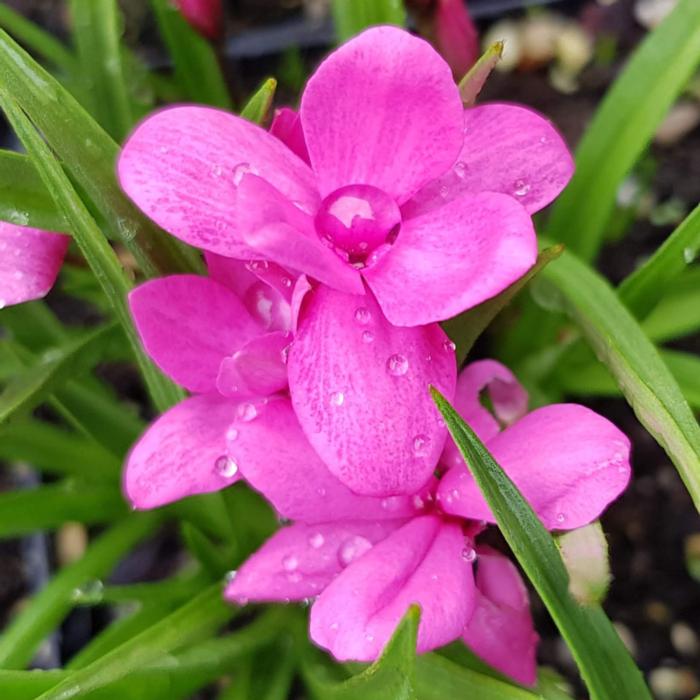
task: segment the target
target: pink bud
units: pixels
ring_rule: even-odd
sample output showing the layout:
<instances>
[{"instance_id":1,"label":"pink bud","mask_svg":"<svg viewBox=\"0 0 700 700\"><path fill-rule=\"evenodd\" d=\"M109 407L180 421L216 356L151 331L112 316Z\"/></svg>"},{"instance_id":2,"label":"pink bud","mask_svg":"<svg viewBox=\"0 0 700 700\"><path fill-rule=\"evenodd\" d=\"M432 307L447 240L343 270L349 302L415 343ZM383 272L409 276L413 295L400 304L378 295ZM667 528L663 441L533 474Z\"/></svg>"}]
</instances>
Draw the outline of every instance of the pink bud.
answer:
<instances>
[{"instance_id":1,"label":"pink bud","mask_svg":"<svg viewBox=\"0 0 700 700\"><path fill-rule=\"evenodd\" d=\"M221 35L223 31L223 7L222 0L175 0L175 5L189 24L202 35L209 39L214 40L218 39Z\"/></svg>"},{"instance_id":2,"label":"pink bud","mask_svg":"<svg viewBox=\"0 0 700 700\"><path fill-rule=\"evenodd\" d=\"M463 0L438 0L433 21L434 25L433 34L436 47L448 63L457 79L461 79L476 61L479 55L479 45L478 32Z\"/></svg>"}]
</instances>

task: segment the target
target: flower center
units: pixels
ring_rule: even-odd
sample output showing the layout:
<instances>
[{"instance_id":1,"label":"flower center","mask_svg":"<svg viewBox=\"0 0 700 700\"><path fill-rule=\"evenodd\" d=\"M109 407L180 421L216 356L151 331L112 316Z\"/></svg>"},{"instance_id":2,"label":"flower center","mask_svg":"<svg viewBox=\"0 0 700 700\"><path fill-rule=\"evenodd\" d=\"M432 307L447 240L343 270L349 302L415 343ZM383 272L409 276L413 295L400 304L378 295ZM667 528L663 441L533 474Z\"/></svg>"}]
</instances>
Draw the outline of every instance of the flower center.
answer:
<instances>
[{"instance_id":1,"label":"flower center","mask_svg":"<svg viewBox=\"0 0 700 700\"><path fill-rule=\"evenodd\" d=\"M379 189L369 185L350 185L338 189L324 199L315 219L316 231L322 237L328 240L339 254L351 263L361 267L365 265L372 253L394 242L398 234L401 218L399 208L391 197Z\"/></svg>"}]
</instances>

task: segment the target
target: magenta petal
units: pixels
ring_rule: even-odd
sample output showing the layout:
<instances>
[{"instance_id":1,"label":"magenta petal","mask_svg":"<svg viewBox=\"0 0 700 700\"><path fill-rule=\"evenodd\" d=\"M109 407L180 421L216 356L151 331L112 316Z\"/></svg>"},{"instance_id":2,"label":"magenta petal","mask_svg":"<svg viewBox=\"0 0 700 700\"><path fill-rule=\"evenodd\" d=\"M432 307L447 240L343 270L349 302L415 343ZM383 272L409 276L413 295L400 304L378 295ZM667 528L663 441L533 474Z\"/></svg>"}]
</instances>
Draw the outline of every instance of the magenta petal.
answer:
<instances>
[{"instance_id":1,"label":"magenta petal","mask_svg":"<svg viewBox=\"0 0 700 700\"><path fill-rule=\"evenodd\" d=\"M222 361L217 378L217 389L223 396L266 396L287 388L286 352L293 339L290 332L277 331L258 336L250 340L239 350Z\"/></svg>"},{"instance_id":2,"label":"magenta petal","mask_svg":"<svg viewBox=\"0 0 700 700\"><path fill-rule=\"evenodd\" d=\"M149 117L137 127L124 146L118 162L118 173L122 187L131 198L149 217L176 237L198 247L232 257L250 258L255 257L241 239L236 220L236 189L245 173L256 173L267 180L287 197L313 209L318 200L312 174L308 166L273 136L257 126L237 116L208 107L182 106L163 110Z\"/></svg>"},{"instance_id":3,"label":"magenta petal","mask_svg":"<svg viewBox=\"0 0 700 700\"><path fill-rule=\"evenodd\" d=\"M522 684L532 687L536 682L536 652L538 637L534 630L527 590L516 567L508 558L487 546L477 547L478 559L476 578L477 593L475 610L464 631L463 640L472 651L493 667Z\"/></svg>"},{"instance_id":4,"label":"magenta petal","mask_svg":"<svg viewBox=\"0 0 700 700\"><path fill-rule=\"evenodd\" d=\"M395 245L375 264L363 272L390 323L403 326L413 326L447 319L492 297L522 276L535 262L537 255L537 242L531 218L522 206L509 197L496 193L483 193L475 195L466 194L424 214L403 222Z\"/></svg>"},{"instance_id":5,"label":"magenta petal","mask_svg":"<svg viewBox=\"0 0 700 700\"><path fill-rule=\"evenodd\" d=\"M288 107L284 107L276 110L269 132L281 141L306 163L309 163L309 156L299 114L294 110Z\"/></svg>"},{"instance_id":6,"label":"magenta petal","mask_svg":"<svg viewBox=\"0 0 700 700\"><path fill-rule=\"evenodd\" d=\"M528 395L511 371L499 362L492 360L482 360L468 364L458 376L454 405L459 414L477 434L482 441L487 441L499 433L502 426L510 425L526 414L528 402ZM441 461L446 466L464 465L463 459L453 440L448 436ZM495 416L481 404L480 395L483 390L487 390Z\"/></svg>"},{"instance_id":7,"label":"magenta petal","mask_svg":"<svg viewBox=\"0 0 700 700\"><path fill-rule=\"evenodd\" d=\"M446 397L452 397L456 379L454 348L438 325L412 328L397 328L388 323L372 296L348 295L320 286L307 296L294 343L290 351L288 365L291 398L303 429L311 443L334 475L355 492L367 495L382 496L413 493L425 484L434 469L445 441L445 429L429 393L429 385L436 386Z\"/></svg>"},{"instance_id":8,"label":"magenta petal","mask_svg":"<svg viewBox=\"0 0 700 700\"><path fill-rule=\"evenodd\" d=\"M630 478L630 443L626 436L607 420L585 407L573 404L556 404L535 410L490 440L487 445L496 460L518 487L548 529L575 529L597 519L609 503L623 491ZM469 518L495 522L494 517L466 467L454 467L440 481L439 494L442 507L447 512Z\"/></svg>"},{"instance_id":9,"label":"magenta petal","mask_svg":"<svg viewBox=\"0 0 700 700\"><path fill-rule=\"evenodd\" d=\"M245 261L237 259L225 257L205 250L204 255L209 275L214 280L225 286L235 293L239 298L243 298L247 290L255 283L259 281L259 278L249 270L250 261Z\"/></svg>"},{"instance_id":10,"label":"magenta petal","mask_svg":"<svg viewBox=\"0 0 700 700\"><path fill-rule=\"evenodd\" d=\"M333 581L319 597L312 608L310 620L310 635L315 643L327 649L339 660L371 661L377 658L411 604L418 604L422 610L418 634L417 652L428 651L453 641L461 635L474 606L474 583L471 563L462 558L464 538L458 525L444 522L434 515L413 519L355 561Z\"/></svg>"},{"instance_id":11,"label":"magenta petal","mask_svg":"<svg viewBox=\"0 0 700 700\"><path fill-rule=\"evenodd\" d=\"M239 476L226 456L226 430L236 414L236 402L214 395L202 395L188 398L167 411L151 424L128 455L124 475L124 492L135 508L145 509L157 507L191 495L217 491L237 481Z\"/></svg>"},{"instance_id":12,"label":"magenta petal","mask_svg":"<svg viewBox=\"0 0 700 700\"><path fill-rule=\"evenodd\" d=\"M360 274L344 261L317 237L311 216L286 199L283 195L262 178L250 175L244 178L238 191L238 202L240 210L239 223L245 241L259 256L268 258L287 268L303 272L334 288L360 294L363 290Z\"/></svg>"},{"instance_id":13,"label":"magenta petal","mask_svg":"<svg viewBox=\"0 0 700 700\"><path fill-rule=\"evenodd\" d=\"M449 67L430 45L402 30L391 27L378 27L366 31L340 47L323 62L308 82L301 101L300 115L312 166L317 175L322 197L345 185L367 184L379 188L402 203L424 184L445 172L455 161L463 140L462 104Z\"/></svg>"},{"instance_id":14,"label":"magenta petal","mask_svg":"<svg viewBox=\"0 0 700 700\"><path fill-rule=\"evenodd\" d=\"M352 556L361 556L376 543L384 539L401 525L401 521L367 522L331 522L309 525L298 523L277 532L254 554L245 562L225 589L225 597L230 601L242 604L252 601L256 602L301 600L319 595L345 567Z\"/></svg>"},{"instance_id":15,"label":"magenta petal","mask_svg":"<svg viewBox=\"0 0 700 700\"><path fill-rule=\"evenodd\" d=\"M200 393L215 392L220 361L261 332L242 302L233 292L211 279L190 275L176 275L151 280L135 288L129 295L130 308L138 331L147 353L162 370L175 381L191 391Z\"/></svg>"},{"instance_id":16,"label":"magenta petal","mask_svg":"<svg viewBox=\"0 0 700 700\"><path fill-rule=\"evenodd\" d=\"M357 495L335 478L314 451L304 434L288 399L279 397L270 400L267 404L250 404L255 410L242 410L229 431L228 453L252 487L262 492L282 516L294 520L310 523L326 522L336 520L375 520L405 518L414 515L423 506L422 502L412 497L393 497L383 499Z\"/></svg>"},{"instance_id":17,"label":"magenta petal","mask_svg":"<svg viewBox=\"0 0 700 700\"><path fill-rule=\"evenodd\" d=\"M445 200L460 196L464 193L499 192L516 198L530 214L538 211L554 200L569 182L574 170L574 162L566 144L555 128L548 120L531 109L515 105L494 103L471 108L465 111L465 134L464 143L453 169L425 187L403 209L405 216L415 216L438 206Z\"/></svg>"},{"instance_id":18,"label":"magenta petal","mask_svg":"<svg viewBox=\"0 0 700 700\"><path fill-rule=\"evenodd\" d=\"M40 298L46 295L53 285L61 267L65 253L70 243L70 236L7 223L0 221L0 308Z\"/></svg>"}]
</instances>

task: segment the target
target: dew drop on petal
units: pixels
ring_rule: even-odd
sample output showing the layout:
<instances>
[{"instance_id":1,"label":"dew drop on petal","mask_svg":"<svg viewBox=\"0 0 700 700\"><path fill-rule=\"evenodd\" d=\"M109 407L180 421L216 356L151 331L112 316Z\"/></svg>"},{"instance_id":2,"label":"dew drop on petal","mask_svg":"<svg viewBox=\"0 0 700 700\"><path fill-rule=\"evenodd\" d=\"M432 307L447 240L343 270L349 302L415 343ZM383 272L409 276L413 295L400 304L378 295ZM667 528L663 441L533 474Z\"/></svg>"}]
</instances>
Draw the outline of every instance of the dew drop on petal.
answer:
<instances>
[{"instance_id":1,"label":"dew drop on petal","mask_svg":"<svg viewBox=\"0 0 700 700\"><path fill-rule=\"evenodd\" d=\"M372 543L364 537L358 535L350 538L342 544L338 553L339 560L342 565L347 566L372 548Z\"/></svg>"},{"instance_id":2,"label":"dew drop on petal","mask_svg":"<svg viewBox=\"0 0 700 700\"><path fill-rule=\"evenodd\" d=\"M441 196L442 197L446 199L449 193L448 187L446 185L442 185L444 186L441 186L439 192Z\"/></svg>"},{"instance_id":3,"label":"dew drop on petal","mask_svg":"<svg viewBox=\"0 0 700 700\"><path fill-rule=\"evenodd\" d=\"M233 478L238 472L239 468L236 462L228 456L222 455L215 462L215 468L217 473L224 478Z\"/></svg>"},{"instance_id":4,"label":"dew drop on petal","mask_svg":"<svg viewBox=\"0 0 700 700\"><path fill-rule=\"evenodd\" d=\"M448 339L443 342L443 349L447 352L454 352L456 349L456 344L452 341Z\"/></svg>"},{"instance_id":5,"label":"dew drop on petal","mask_svg":"<svg viewBox=\"0 0 700 700\"><path fill-rule=\"evenodd\" d=\"M226 436L227 441L231 442L236 440L238 437L239 433L238 429L234 427L230 427L227 431Z\"/></svg>"},{"instance_id":6,"label":"dew drop on petal","mask_svg":"<svg viewBox=\"0 0 700 700\"><path fill-rule=\"evenodd\" d=\"M355 310L354 317L357 322L362 325L367 325L371 320L371 314L369 310L363 307L360 307Z\"/></svg>"},{"instance_id":7,"label":"dew drop on petal","mask_svg":"<svg viewBox=\"0 0 700 700\"><path fill-rule=\"evenodd\" d=\"M231 570L226 573L224 578L225 582L225 583L229 584L233 582L235 579L237 575L237 571L235 570Z\"/></svg>"},{"instance_id":8,"label":"dew drop on petal","mask_svg":"<svg viewBox=\"0 0 700 700\"><path fill-rule=\"evenodd\" d=\"M564 513L561 512L556 515L556 522L560 524L564 523L566 518Z\"/></svg>"},{"instance_id":9,"label":"dew drop on petal","mask_svg":"<svg viewBox=\"0 0 700 700\"><path fill-rule=\"evenodd\" d=\"M414 437L412 445L414 455L418 457L424 457L428 455L430 451L430 437L424 434L419 434Z\"/></svg>"},{"instance_id":10,"label":"dew drop on petal","mask_svg":"<svg viewBox=\"0 0 700 700\"><path fill-rule=\"evenodd\" d=\"M529 193L531 189L531 185L521 179L520 179L515 182L514 187L514 195L518 197L524 197Z\"/></svg>"},{"instance_id":11,"label":"dew drop on petal","mask_svg":"<svg viewBox=\"0 0 700 700\"><path fill-rule=\"evenodd\" d=\"M413 505L417 510L421 510L425 507L425 503L422 497L418 494L417 494L413 496L412 501Z\"/></svg>"},{"instance_id":12,"label":"dew drop on petal","mask_svg":"<svg viewBox=\"0 0 700 700\"><path fill-rule=\"evenodd\" d=\"M387 371L394 376L402 376L407 373L409 366L409 362L405 356L397 353L390 356L387 361Z\"/></svg>"},{"instance_id":13,"label":"dew drop on petal","mask_svg":"<svg viewBox=\"0 0 700 700\"><path fill-rule=\"evenodd\" d=\"M257 174L257 171L247 162L241 162L234 167L232 175L234 185L238 186L241 182L244 176L249 173L253 174Z\"/></svg>"},{"instance_id":14,"label":"dew drop on petal","mask_svg":"<svg viewBox=\"0 0 700 700\"><path fill-rule=\"evenodd\" d=\"M463 560L470 563L475 561L477 555L476 551L473 547L467 546L462 551L461 555Z\"/></svg>"},{"instance_id":15,"label":"dew drop on petal","mask_svg":"<svg viewBox=\"0 0 700 700\"><path fill-rule=\"evenodd\" d=\"M343 392L333 392L330 396L330 403L335 406L339 407L342 406L345 400L345 396Z\"/></svg>"},{"instance_id":16,"label":"dew drop on petal","mask_svg":"<svg viewBox=\"0 0 700 700\"><path fill-rule=\"evenodd\" d=\"M467 169L467 164L463 161L459 161L455 164L454 169L455 173L461 178L464 178L465 173Z\"/></svg>"},{"instance_id":17,"label":"dew drop on petal","mask_svg":"<svg viewBox=\"0 0 700 700\"><path fill-rule=\"evenodd\" d=\"M325 542L325 539L322 533L318 532L309 537L309 543L312 548L317 549L321 548Z\"/></svg>"},{"instance_id":18,"label":"dew drop on petal","mask_svg":"<svg viewBox=\"0 0 700 700\"><path fill-rule=\"evenodd\" d=\"M373 342L374 340L374 335L371 331L367 330L365 330L362 334L362 340L365 344L369 344Z\"/></svg>"},{"instance_id":19,"label":"dew drop on petal","mask_svg":"<svg viewBox=\"0 0 700 700\"><path fill-rule=\"evenodd\" d=\"M291 554L285 556L282 560L282 565L286 572L293 572L298 568L299 562L298 558L295 555Z\"/></svg>"},{"instance_id":20,"label":"dew drop on petal","mask_svg":"<svg viewBox=\"0 0 700 700\"><path fill-rule=\"evenodd\" d=\"M365 639L369 642L375 641L374 640L374 635L368 633L365 635Z\"/></svg>"},{"instance_id":21,"label":"dew drop on petal","mask_svg":"<svg viewBox=\"0 0 700 700\"><path fill-rule=\"evenodd\" d=\"M249 422L253 420L257 417L258 411L255 405L251 403L246 402L239 405L236 412L239 419L244 422Z\"/></svg>"}]
</instances>

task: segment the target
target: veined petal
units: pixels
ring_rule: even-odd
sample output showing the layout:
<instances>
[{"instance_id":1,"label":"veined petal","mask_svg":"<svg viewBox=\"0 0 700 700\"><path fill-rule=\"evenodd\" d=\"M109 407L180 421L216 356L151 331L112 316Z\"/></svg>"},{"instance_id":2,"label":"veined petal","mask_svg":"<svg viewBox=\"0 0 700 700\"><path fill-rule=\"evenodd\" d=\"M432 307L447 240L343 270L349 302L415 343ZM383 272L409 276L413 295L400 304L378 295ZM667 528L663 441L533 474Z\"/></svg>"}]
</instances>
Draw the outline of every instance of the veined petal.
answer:
<instances>
[{"instance_id":1,"label":"veined petal","mask_svg":"<svg viewBox=\"0 0 700 700\"><path fill-rule=\"evenodd\" d=\"M416 514L423 506L423 502L411 496L400 496L383 499L355 494L332 475L310 445L300 426L289 399L277 397L263 403L243 404L229 431L228 454L237 465L249 484L265 496L283 517L308 523L354 520L378 520L406 518Z\"/></svg>"},{"instance_id":2,"label":"veined petal","mask_svg":"<svg viewBox=\"0 0 700 700\"><path fill-rule=\"evenodd\" d=\"M155 508L191 495L217 491L230 485L239 479L239 474L228 461L226 455L226 431L236 412L236 402L214 395L201 395L186 399L166 412L150 425L128 455L124 475L124 492L134 507L141 509Z\"/></svg>"},{"instance_id":3,"label":"veined petal","mask_svg":"<svg viewBox=\"0 0 700 700\"><path fill-rule=\"evenodd\" d=\"M237 223L236 210L236 189L245 173L258 173L291 200L300 202L311 209L317 206L318 198L312 173L308 166L277 139L263 129L237 116L207 107L181 106L163 110L149 117L138 126L123 147L118 163L118 174L122 187L133 201L153 220L176 237L198 247L232 257L251 258L256 257L242 241Z\"/></svg>"},{"instance_id":4,"label":"veined petal","mask_svg":"<svg viewBox=\"0 0 700 700\"><path fill-rule=\"evenodd\" d=\"M70 242L70 236L12 224L0 221L0 308L9 305L17 304L44 297L52 287L60 270L64 256Z\"/></svg>"},{"instance_id":5,"label":"veined petal","mask_svg":"<svg viewBox=\"0 0 700 700\"><path fill-rule=\"evenodd\" d=\"M497 193L465 194L419 216L403 221L396 243L377 263L364 271L364 276L388 319L396 325L411 326L445 320L494 296L521 277L537 260L537 241L531 219L523 207L511 198Z\"/></svg>"},{"instance_id":6,"label":"veined petal","mask_svg":"<svg viewBox=\"0 0 700 700\"><path fill-rule=\"evenodd\" d=\"M417 649L419 653L428 651L448 643L461 635L474 607L474 583L471 563L463 558L464 539L458 524L442 522L437 516L425 516L412 520L371 549L339 575L318 598L311 610L310 633L314 642L327 649L339 660L371 661L377 658L411 604L418 604L421 610Z\"/></svg>"},{"instance_id":7,"label":"veined petal","mask_svg":"<svg viewBox=\"0 0 700 700\"><path fill-rule=\"evenodd\" d=\"M363 522L346 521L322 523L312 525L297 523L279 530L254 554L242 565L226 588L224 596L230 601L236 603L301 600L319 595L348 564L354 557L359 558L401 525L403 521Z\"/></svg>"},{"instance_id":8,"label":"veined petal","mask_svg":"<svg viewBox=\"0 0 700 700\"><path fill-rule=\"evenodd\" d=\"M620 495L630 479L630 443L626 436L607 420L585 407L573 404L554 404L533 411L488 441L487 446L496 460L518 487L548 529L573 529L587 524L598 518L608 504ZM453 467L441 480L438 492L443 510L451 514L494 523L495 518L466 467Z\"/></svg>"},{"instance_id":9,"label":"veined petal","mask_svg":"<svg viewBox=\"0 0 700 700\"><path fill-rule=\"evenodd\" d=\"M515 198L531 214L545 207L555 199L568 183L574 171L574 162L567 146L554 126L545 118L529 108L508 104L493 103L466 109L464 120L464 142L453 168L421 190L402 210L404 215L410 218L439 206L445 201L460 196L464 193L499 192Z\"/></svg>"},{"instance_id":10,"label":"veined petal","mask_svg":"<svg viewBox=\"0 0 700 700\"><path fill-rule=\"evenodd\" d=\"M532 686L536 683L536 651L538 636L534 630L527 590L516 567L508 558L489 547L479 545L477 549L478 563L476 578L476 604L473 615L465 627L463 640L472 651L496 669L525 685Z\"/></svg>"},{"instance_id":11,"label":"veined petal","mask_svg":"<svg viewBox=\"0 0 700 700\"><path fill-rule=\"evenodd\" d=\"M401 203L405 201L424 184L444 173L455 161L463 141L462 103L449 67L429 44L403 30L391 27L377 27L364 32L337 49L321 64L309 81L302 97L300 112L305 139L322 197L345 185L366 184L379 188Z\"/></svg>"},{"instance_id":12,"label":"veined petal","mask_svg":"<svg viewBox=\"0 0 700 700\"><path fill-rule=\"evenodd\" d=\"M456 378L456 365L453 346L437 324L412 328L400 328L390 325L371 295L349 295L320 286L307 295L294 342L289 353L288 368L291 398L304 432L331 472L355 492L367 495L384 496L414 493L424 485L432 473L444 444L445 428L429 394L429 385L437 387L449 398L453 395Z\"/></svg>"},{"instance_id":13,"label":"veined petal","mask_svg":"<svg viewBox=\"0 0 700 700\"><path fill-rule=\"evenodd\" d=\"M215 392L219 365L224 358L262 332L261 328L252 318L241 300L230 290L211 279L192 275L176 275L151 280L140 285L129 294L129 303L136 327L147 352L157 365L175 381L191 391L202 393Z\"/></svg>"}]
</instances>

